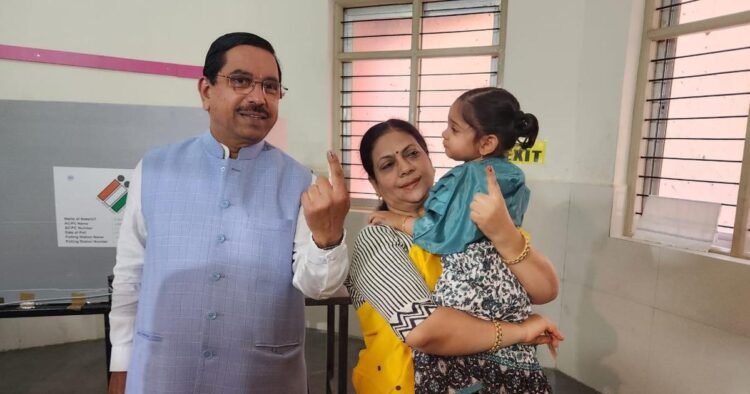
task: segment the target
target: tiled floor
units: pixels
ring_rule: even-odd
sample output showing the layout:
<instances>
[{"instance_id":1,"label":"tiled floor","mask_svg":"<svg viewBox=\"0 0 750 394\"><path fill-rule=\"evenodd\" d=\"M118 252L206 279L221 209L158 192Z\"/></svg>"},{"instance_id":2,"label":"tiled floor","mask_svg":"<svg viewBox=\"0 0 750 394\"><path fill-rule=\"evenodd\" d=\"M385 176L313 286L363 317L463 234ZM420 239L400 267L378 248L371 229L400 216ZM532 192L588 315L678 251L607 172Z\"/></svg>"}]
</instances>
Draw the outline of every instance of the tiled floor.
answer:
<instances>
[{"instance_id":1,"label":"tiled floor","mask_svg":"<svg viewBox=\"0 0 750 394\"><path fill-rule=\"evenodd\" d=\"M103 340L98 340L5 352L0 352L0 394L81 394L106 392L105 346ZM310 390L310 394L321 394L326 392L325 334L314 330L307 330L306 352ZM555 393L565 393L588 394L597 392L565 375L553 370L546 370ZM350 339L348 348L349 374L359 351L362 347L362 341L358 339ZM337 376L332 383L333 391L337 392ZM348 378L348 393L354 393Z\"/></svg>"}]
</instances>

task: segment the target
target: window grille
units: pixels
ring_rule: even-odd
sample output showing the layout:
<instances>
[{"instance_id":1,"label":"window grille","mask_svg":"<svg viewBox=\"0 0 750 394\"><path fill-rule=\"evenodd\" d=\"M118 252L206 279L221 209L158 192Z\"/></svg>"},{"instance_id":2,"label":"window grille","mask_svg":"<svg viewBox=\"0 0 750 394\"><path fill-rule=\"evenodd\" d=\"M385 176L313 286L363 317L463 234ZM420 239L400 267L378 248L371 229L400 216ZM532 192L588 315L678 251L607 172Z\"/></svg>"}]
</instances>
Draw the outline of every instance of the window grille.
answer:
<instances>
[{"instance_id":1,"label":"window grille","mask_svg":"<svg viewBox=\"0 0 750 394\"><path fill-rule=\"evenodd\" d=\"M477 87L499 86L502 67L505 5L498 0L413 1L394 4L371 2L366 6L359 6L360 2L339 0L336 4L337 25L334 33L336 46L334 119L340 126L338 135L343 162L352 197L356 203L371 205L375 196L361 163L358 151L361 138L367 129L377 123L390 118L398 118L410 121L418 127L427 140L437 179L456 164L445 155L440 134L445 129L450 105L463 91Z\"/></svg>"},{"instance_id":2,"label":"window grille","mask_svg":"<svg viewBox=\"0 0 750 394\"><path fill-rule=\"evenodd\" d=\"M636 152L631 155L631 177L631 212L626 231L632 234L634 223L642 213L645 200L649 195L719 203L721 207L714 250L738 256L746 256L744 239L747 235L747 209L744 201L748 194L745 179L748 175L746 140L750 107L750 1L674 0L647 1L644 36L639 73L639 90L633 120ZM735 235L735 228L744 229Z\"/></svg>"}]
</instances>

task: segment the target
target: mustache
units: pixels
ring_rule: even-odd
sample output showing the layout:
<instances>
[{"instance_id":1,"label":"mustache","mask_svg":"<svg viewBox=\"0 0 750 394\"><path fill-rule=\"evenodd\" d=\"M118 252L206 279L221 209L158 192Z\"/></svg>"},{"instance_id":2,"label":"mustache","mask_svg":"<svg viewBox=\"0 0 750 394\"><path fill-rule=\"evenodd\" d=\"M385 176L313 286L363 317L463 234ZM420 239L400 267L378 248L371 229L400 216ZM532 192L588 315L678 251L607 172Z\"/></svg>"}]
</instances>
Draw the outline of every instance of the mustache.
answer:
<instances>
[{"instance_id":1,"label":"mustache","mask_svg":"<svg viewBox=\"0 0 750 394\"><path fill-rule=\"evenodd\" d=\"M249 104L237 108L236 112L255 112L263 115L267 117L270 115L263 105L253 104Z\"/></svg>"}]
</instances>

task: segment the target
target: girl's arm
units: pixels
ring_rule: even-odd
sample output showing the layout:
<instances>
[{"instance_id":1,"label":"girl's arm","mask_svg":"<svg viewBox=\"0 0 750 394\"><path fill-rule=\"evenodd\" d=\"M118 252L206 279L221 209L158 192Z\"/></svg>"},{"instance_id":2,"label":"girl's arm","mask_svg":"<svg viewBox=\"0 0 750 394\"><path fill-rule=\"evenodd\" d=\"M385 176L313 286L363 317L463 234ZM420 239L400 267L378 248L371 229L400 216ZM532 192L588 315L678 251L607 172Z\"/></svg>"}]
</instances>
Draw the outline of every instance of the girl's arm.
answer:
<instances>
[{"instance_id":1,"label":"girl's arm","mask_svg":"<svg viewBox=\"0 0 750 394\"><path fill-rule=\"evenodd\" d=\"M544 304L552 301L557 297L559 290L559 281L553 265L548 258L531 245L529 245L529 252L527 257L518 263L509 266L510 269L525 289L529 296L532 303L537 305ZM524 250L525 240L518 230L514 228L512 232L508 231L507 235L496 239L491 239L494 245L504 260L516 259Z\"/></svg>"},{"instance_id":2,"label":"girl's arm","mask_svg":"<svg viewBox=\"0 0 750 394\"><path fill-rule=\"evenodd\" d=\"M501 190L491 166L487 166L486 171L488 186L488 194L477 193L471 204L471 218L485 235L489 238L504 261L513 261L525 251L526 239L514 225L506 206ZM529 251L527 257L509 267L524 287L533 303L538 304L548 303L557 297L559 288L559 281L554 268L549 259L529 244Z\"/></svg>"},{"instance_id":3,"label":"girl's arm","mask_svg":"<svg viewBox=\"0 0 750 394\"><path fill-rule=\"evenodd\" d=\"M368 222L370 224L374 224L385 225L408 234L412 237L414 225L416 218L395 213L388 211L375 211L369 215Z\"/></svg>"}]
</instances>

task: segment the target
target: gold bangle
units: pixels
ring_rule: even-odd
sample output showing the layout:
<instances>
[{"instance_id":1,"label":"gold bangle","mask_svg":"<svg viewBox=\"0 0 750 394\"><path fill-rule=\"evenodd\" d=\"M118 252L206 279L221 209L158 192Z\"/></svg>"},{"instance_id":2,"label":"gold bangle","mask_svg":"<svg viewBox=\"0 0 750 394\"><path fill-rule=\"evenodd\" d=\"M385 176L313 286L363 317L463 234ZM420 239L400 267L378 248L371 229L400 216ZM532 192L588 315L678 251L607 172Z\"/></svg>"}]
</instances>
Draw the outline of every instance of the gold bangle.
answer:
<instances>
[{"instance_id":1,"label":"gold bangle","mask_svg":"<svg viewBox=\"0 0 750 394\"><path fill-rule=\"evenodd\" d=\"M494 343L492 347L489 351L491 353L495 353L501 348L503 340L503 330L500 321L493 321L493 322L495 329L495 339Z\"/></svg>"},{"instance_id":2,"label":"gold bangle","mask_svg":"<svg viewBox=\"0 0 750 394\"><path fill-rule=\"evenodd\" d=\"M530 241L528 236L521 230L520 233L524 239L525 244L523 249L519 256L511 260L507 260L501 257L501 261L508 266L517 264L521 262L527 258L530 252Z\"/></svg>"}]
</instances>

